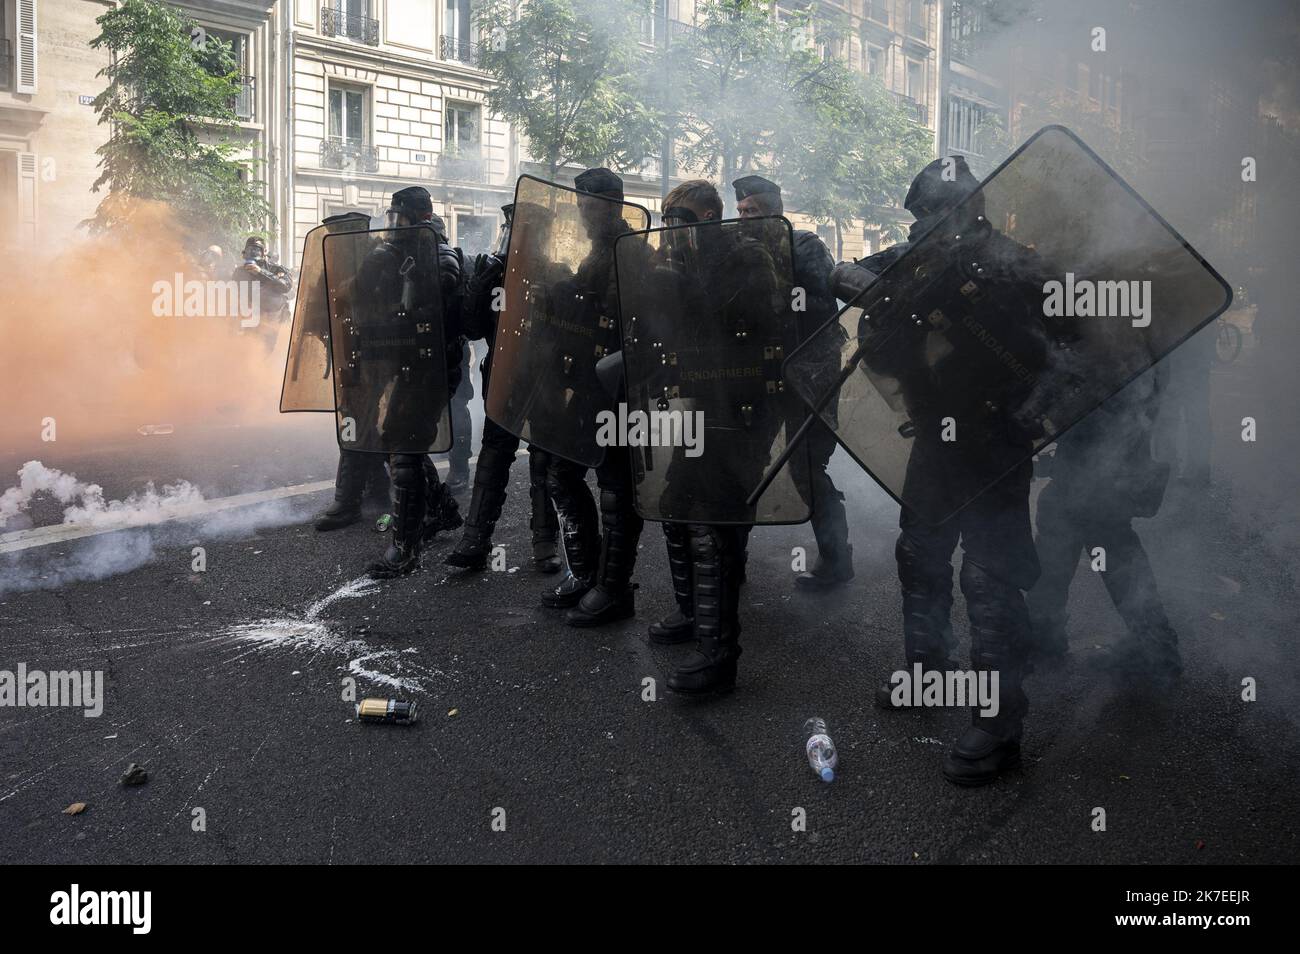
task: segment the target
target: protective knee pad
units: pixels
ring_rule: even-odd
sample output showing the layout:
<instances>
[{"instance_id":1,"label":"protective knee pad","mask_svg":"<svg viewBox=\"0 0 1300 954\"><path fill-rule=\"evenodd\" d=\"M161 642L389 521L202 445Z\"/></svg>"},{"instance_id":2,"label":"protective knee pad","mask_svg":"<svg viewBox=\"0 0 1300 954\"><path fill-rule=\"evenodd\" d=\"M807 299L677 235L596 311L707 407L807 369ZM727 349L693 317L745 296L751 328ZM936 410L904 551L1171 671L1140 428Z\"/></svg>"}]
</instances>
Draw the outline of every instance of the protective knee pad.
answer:
<instances>
[{"instance_id":1,"label":"protective knee pad","mask_svg":"<svg viewBox=\"0 0 1300 954\"><path fill-rule=\"evenodd\" d=\"M1027 649L1030 629L1028 613L1022 591L1006 578L966 558L961 569L961 587L967 603L972 635L972 660L976 668L1020 668Z\"/></svg>"},{"instance_id":2,"label":"protective knee pad","mask_svg":"<svg viewBox=\"0 0 1300 954\"><path fill-rule=\"evenodd\" d=\"M691 537L687 524L663 523L663 528L674 595L682 613L687 616L692 616L692 574Z\"/></svg>"}]
</instances>

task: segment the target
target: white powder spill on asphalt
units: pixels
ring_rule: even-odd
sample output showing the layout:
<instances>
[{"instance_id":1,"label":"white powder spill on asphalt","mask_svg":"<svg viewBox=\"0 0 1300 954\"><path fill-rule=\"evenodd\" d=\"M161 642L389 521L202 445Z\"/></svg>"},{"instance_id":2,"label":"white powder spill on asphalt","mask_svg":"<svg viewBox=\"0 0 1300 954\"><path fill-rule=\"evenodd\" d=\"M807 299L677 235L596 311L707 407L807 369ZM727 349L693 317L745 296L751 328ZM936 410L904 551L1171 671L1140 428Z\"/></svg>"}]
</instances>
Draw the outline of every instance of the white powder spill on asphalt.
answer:
<instances>
[{"instance_id":1,"label":"white powder spill on asphalt","mask_svg":"<svg viewBox=\"0 0 1300 954\"><path fill-rule=\"evenodd\" d=\"M398 692L423 692L426 680L444 674L416 664L410 657L419 653L414 647L403 650L377 648L360 639L347 637L335 631L329 623L319 618L322 612L336 601L373 595L378 589L378 583L363 576L345 584L332 593L308 606L301 617L269 618L230 626L221 636L253 647L254 651L281 651L305 653L312 659L323 656L338 656L347 658L347 670L353 676Z\"/></svg>"}]
</instances>

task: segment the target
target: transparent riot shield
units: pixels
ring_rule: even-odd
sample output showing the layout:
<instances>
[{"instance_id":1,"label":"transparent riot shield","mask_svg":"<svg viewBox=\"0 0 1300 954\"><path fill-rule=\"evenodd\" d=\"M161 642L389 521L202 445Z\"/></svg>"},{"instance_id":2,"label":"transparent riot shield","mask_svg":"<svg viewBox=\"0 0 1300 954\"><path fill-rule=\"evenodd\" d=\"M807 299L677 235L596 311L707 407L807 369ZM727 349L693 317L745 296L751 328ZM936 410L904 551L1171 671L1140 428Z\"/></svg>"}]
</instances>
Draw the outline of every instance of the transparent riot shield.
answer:
<instances>
[{"instance_id":1,"label":"transparent riot shield","mask_svg":"<svg viewBox=\"0 0 1300 954\"><path fill-rule=\"evenodd\" d=\"M426 226L327 235L322 243L331 335L334 395L339 445L342 449L390 454L421 454L447 451L452 446L447 375L448 348L445 340L435 232Z\"/></svg>"},{"instance_id":2,"label":"transparent riot shield","mask_svg":"<svg viewBox=\"0 0 1300 954\"><path fill-rule=\"evenodd\" d=\"M601 385L596 374L596 362L618 347L618 306L614 270L614 245L619 236L649 228L649 212L642 207L584 193L525 175L517 183L507 265L486 404L486 415L507 431L551 453L591 467L603 461L604 449L597 443L597 414L613 407L614 399Z\"/></svg>"},{"instance_id":3,"label":"transparent riot shield","mask_svg":"<svg viewBox=\"0 0 1300 954\"><path fill-rule=\"evenodd\" d=\"M914 243L845 309L790 356L784 370L787 381L835 432L842 445L888 492L930 524L946 520L1225 310L1232 300L1229 286L1164 220L1068 129L1050 125L1028 140L971 195Z\"/></svg>"},{"instance_id":4,"label":"transparent riot shield","mask_svg":"<svg viewBox=\"0 0 1300 954\"><path fill-rule=\"evenodd\" d=\"M305 238L294 308L280 404L280 412L313 411L335 411L330 371L329 317L324 275L323 239L331 230L323 225L310 230Z\"/></svg>"},{"instance_id":5,"label":"transparent riot shield","mask_svg":"<svg viewBox=\"0 0 1300 954\"><path fill-rule=\"evenodd\" d=\"M602 431L603 441L618 440L632 447L636 511L649 520L717 524L775 524L807 521L812 506L807 448L792 456L754 505L745 502L802 420L805 408L782 384L781 364L798 342L790 224L780 217L703 223L649 231L647 238L629 235L616 244L627 398Z\"/></svg>"}]
</instances>

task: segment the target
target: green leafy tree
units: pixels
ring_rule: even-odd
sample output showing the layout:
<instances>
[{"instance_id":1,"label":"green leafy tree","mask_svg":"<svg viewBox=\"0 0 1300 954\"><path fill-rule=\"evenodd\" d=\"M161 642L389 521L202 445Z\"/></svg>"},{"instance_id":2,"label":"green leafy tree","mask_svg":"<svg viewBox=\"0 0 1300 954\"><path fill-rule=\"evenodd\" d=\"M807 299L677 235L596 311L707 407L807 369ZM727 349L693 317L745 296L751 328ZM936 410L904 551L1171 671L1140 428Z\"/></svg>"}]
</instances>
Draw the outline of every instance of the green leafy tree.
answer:
<instances>
[{"instance_id":1,"label":"green leafy tree","mask_svg":"<svg viewBox=\"0 0 1300 954\"><path fill-rule=\"evenodd\" d=\"M821 222L835 226L837 259L843 256L843 232L856 220L879 222L883 236L893 241L902 240L905 230L895 213L915 174L934 156L931 131L917 124L878 81L856 73L839 62L827 62L799 94L797 112L779 126L774 137L772 171L790 197L787 204Z\"/></svg>"},{"instance_id":2,"label":"green leafy tree","mask_svg":"<svg viewBox=\"0 0 1300 954\"><path fill-rule=\"evenodd\" d=\"M495 81L487 96L491 110L525 134L531 156L547 167L553 179L561 165L609 165L633 169L657 150L661 135L658 116L648 103L647 85L651 80L648 53L640 44L642 18L648 5L638 0L488 0L475 13L482 39L479 64Z\"/></svg>"},{"instance_id":3,"label":"green leafy tree","mask_svg":"<svg viewBox=\"0 0 1300 954\"><path fill-rule=\"evenodd\" d=\"M272 217L270 208L249 178L249 163L234 158L241 145L226 139L209 143L210 131L235 126L233 102L240 89L230 45L199 31L191 19L160 0L126 0L96 19L101 31L90 46L109 49L113 60L99 73L109 84L93 101L101 124L110 124L110 139L99 149L101 173L92 191L109 190L87 225L96 233L129 226L141 200L160 201L171 207L191 249L216 242L233 247L242 233L259 230Z\"/></svg>"},{"instance_id":4,"label":"green leafy tree","mask_svg":"<svg viewBox=\"0 0 1300 954\"><path fill-rule=\"evenodd\" d=\"M762 0L706 0L697 7L697 25L667 50L673 76L666 111L680 138L679 160L685 168L707 176L717 175L724 187L739 175L758 171L783 184L787 207L836 226L838 254L842 254L843 232L851 221L862 218L891 220L879 210L897 205L912 177L933 154L932 134L909 119L910 114L880 84L853 71L839 58L847 41L848 22L831 14L814 19L812 8L784 13L778 21Z\"/></svg>"}]
</instances>

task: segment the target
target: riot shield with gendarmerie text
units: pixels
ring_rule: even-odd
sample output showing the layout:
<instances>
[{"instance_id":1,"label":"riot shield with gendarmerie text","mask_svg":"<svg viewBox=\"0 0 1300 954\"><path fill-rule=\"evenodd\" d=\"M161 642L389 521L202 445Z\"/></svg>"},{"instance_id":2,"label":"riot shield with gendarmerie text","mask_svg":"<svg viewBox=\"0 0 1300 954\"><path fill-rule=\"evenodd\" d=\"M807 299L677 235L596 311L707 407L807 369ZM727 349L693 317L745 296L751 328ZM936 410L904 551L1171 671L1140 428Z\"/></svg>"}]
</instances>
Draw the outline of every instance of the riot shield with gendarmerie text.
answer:
<instances>
[{"instance_id":1,"label":"riot shield with gendarmerie text","mask_svg":"<svg viewBox=\"0 0 1300 954\"><path fill-rule=\"evenodd\" d=\"M439 279L436 233L426 225L326 235L323 244L325 283L328 297L338 438L341 449L388 454L419 454L448 451L452 445L441 289Z\"/></svg>"},{"instance_id":2,"label":"riot shield with gendarmerie text","mask_svg":"<svg viewBox=\"0 0 1300 954\"><path fill-rule=\"evenodd\" d=\"M800 448L753 506L745 503L802 418L802 404L784 386L780 371L785 357L798 343L791 226L782 217L707 222L653 230L645 240L631 235L618 241L616 254L628 402L602 428L603 442L619 440L632 448L636 509L644 518L657 521L744 525L798 523L809 519L812 504L807 447Z\"/></svg>"},{"instance_id":3,"label":"riot shield with gendarmerie text","mask_svg":"<svg viewBox=\"0 0 1300 954\"><path fill-rule=\"evenodd\" d=\"M1231 289L1208 263L1071 131L1051 125L1036 133L942 220L918 239L844 310L795 351L785 363L786 380L835 432L841 444L887 491L927 523L940 523L953 515L1224 311L1231 302Z\"/></svg>"},{"instance_id":4,"label":"riot shield with gendarmerie text","mask_svg":"<svg viewBox=\"0 0 1300 954\"><path fill-rule=\"evenodd\" d=\"M596 362L618 347L618 305L614 273L614 243L621 236L649 228L650 215L644 208L523 175L517 185L502 303L485 406L487 416L507 431L553 454L592 467L603 461L604 450L597 442L597 414L613 406L614 399L601 385L596 374Z\"/></svg>"}]
</instances>

